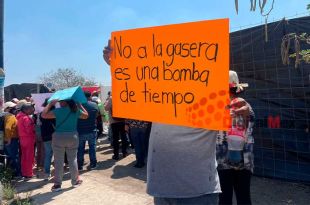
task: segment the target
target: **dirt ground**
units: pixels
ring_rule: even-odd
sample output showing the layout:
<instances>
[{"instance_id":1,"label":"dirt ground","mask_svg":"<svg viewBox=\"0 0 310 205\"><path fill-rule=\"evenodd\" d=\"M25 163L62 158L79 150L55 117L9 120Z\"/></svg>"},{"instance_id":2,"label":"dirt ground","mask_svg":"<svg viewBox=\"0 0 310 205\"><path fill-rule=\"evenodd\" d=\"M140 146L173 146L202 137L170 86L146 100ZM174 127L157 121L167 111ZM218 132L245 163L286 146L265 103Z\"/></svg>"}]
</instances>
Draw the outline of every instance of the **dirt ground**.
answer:
<instances>
[{"instance_id":1,"label":"dirt ground","mask_svg":"<svg viewBox=\"0 0 310 205\"><path fill-rule=\"evenodd\" d=\"M70 187L69 173L65 175L62 192L52 193L50 189L52 185L52 180L45 182L41 179L33 179L27 182L16 182L16 189L22 196L26 193L31 193L34 204L53 204L58 205L63 204L67 205L74 204L107 204L111 205L130 204L134 205L145 204L149 205L153 204L153 199L145 193L146 183L146 168L138 169L133 167L135 158L133 153L117 162L111 159L112 155L112 150L107 140L101 140L97 147L98 169L90 171L86 169L81 172L81 176L84 181L80 187L74 189ZM310 186L278 180L262 178L254 176L252 179L251 191L253 204L299 204L303 205L310 204ZM86 162L88 162L88 155L85 155Z\"/></svg>"},{"instance_id":2,"label":"dirt ground","mask_svg":"<svg viewBox=\"0 0 310 205\"><path fill-rule=\"evenodd\" d=\"M252 180L251 191L253 204L298 204L303 205L310 204L310 186L306 186L301 184L282 181L280 180L268 179L260 177L253 177Z\"/></svg>"}]
</instances>

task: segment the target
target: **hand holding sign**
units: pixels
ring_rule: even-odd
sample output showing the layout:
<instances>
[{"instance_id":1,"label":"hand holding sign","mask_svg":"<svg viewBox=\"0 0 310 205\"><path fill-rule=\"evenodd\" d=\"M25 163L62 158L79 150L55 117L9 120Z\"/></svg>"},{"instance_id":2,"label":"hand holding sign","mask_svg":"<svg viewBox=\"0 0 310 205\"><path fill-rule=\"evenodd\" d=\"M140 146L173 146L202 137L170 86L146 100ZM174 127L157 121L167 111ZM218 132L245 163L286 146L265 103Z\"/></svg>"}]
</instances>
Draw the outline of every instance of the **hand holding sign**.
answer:
<instances>
[{"instance_id":1,"label":"hand holding sign","mask_svg":"<svg viewBox=\"0 0 310 205\"><path fill-rule=\"evenodd\" d=\"M58 101L67 100L72 100L76 102L77 103L86 103L87 101L87 100L83 91L81 87L79 86L75 86L77 87L66 88L68 89L59 90L53 94L49 100L49 102L50 102L55 99L60 100Z\"/></svg>"},{"instance_id":2,"label":"hand holding sign","mask_svg":"<svg viewBox=\"0 0 310 205\"><path fill-rule=\"evenodd\" d=\"M49 104L51 105L49 106L54 106L60 101L57 99L52 100Z\"/></svg>"},{"instance_id":3,"label":"hand holding sign","mask_svg":"<svg viewBox=\"0 0 310 205\"><path fill-rule=\"evenodd\" d=\"M110 45L104 49L104 60L111 65L114 117L119 117L195 127L223 130L227 129L226 121L230 118L229 111L225 109L225 105L229 104L228 88L229 48L229 30L228 19L216 20L182 24L113 32Z\"/></svg>"},{"instance_id":4,"label":"hand holding sign","mask_svg":"<svg viewBox=\"0 0 310 205\"><path fill-rule=\"evenodd\" d=\"M105 47L103 51L103 58L108 65L110 65L110 59L112 51L111 46L111 40L108 41L108 46Z\"/></svg>"}]
</instances>

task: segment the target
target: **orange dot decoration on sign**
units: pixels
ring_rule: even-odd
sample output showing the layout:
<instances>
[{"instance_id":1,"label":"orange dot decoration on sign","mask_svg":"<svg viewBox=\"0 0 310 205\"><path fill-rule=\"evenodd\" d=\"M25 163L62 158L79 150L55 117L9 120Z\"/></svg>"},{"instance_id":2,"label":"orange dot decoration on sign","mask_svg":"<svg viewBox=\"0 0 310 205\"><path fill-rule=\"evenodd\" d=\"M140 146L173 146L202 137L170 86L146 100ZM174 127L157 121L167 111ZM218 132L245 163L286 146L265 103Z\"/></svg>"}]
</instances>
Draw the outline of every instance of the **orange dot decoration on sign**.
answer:
<instances>
[{"instance_id":1,"label":"orange dot decoration on sign","mask_svg":"<svg viewBox=\"0 0 310 205\"><path fill-rule=\"evenodd\" d=\"M190 107L188 109L190 113L192 110L192 108Z\"/></svg>"},{"instance_id":2,"label":"orange dot decoration on sign","mask_svg":"<svg viewBox=\"0 0 310 205\"><path fill-rule=\"evenodd\" d=\"M209 113L213 113L215 108L214 107L213 105L208 105L207 108L207 112Z\"/></svg>"},{"instance_id":3,"label":"orange dot decoration on sign","mask_svg":"<svg viewBox=\"0 0 310 205\"><path fill-rule=\"evenodd\" d=\"M224 127L229 128L231 121L229 110L226 106L230 104L230 99L226 99L225 96L227 92L224 90L219 90L221 91L216 91L211 93L206 97L199 99L193 105L189 106L188 107L186 111L188 117L188 121L194 126L202 127L205 126L209 126L216 123L221 122L222 122Z\"/></svg>"},{"instance_id":4,"label":"orange dot decoration on sign","mask_svg":"<svg viewBox=\"0 0 310 205\"><path fill-rule=\"evenodd\" d=\"M231 128L232 119L231 119L229 111L227 112L225 112L225 114L223 118L223 127L224 127L228 128L226 129Z\"/></svg>"},{"instance_id":5,"label":"orange dot decoration on sign","mask_svg":"<svg viewBox=\"0 0 310 205\"><path fill-rule=\"evenodd\" d=\"M217 94L215 93L211 93L209 96L209 97L211 100L216 98L217 96Z\"/></svg>"},{"instance_id":6,"label":"orange dot decoration on sign","mask_svg":"<svg viewBox=\"0 0 310 205\"><path fill-rule=\"evenodd\" d=\"M220 101L217 102L217 106L219 109L223 109L225 106L224 102L220 100Z\"/></svg>"},{"instance_id":7,"label":"orange dot decoration on sign","mask_svg":"<svg viewBox=\"0 0 310 205\"><path fill-rule=\"evenodd\" d=\"M200 100L200 105L203 106L207 103L207 97L206 99L205 97Z\"/></svg>"},{"instance_id":8,"label":"orange dot decoration on sign","mask_svg":"<svg viewBox=\"0 0 310 205\"><path fill-rule=\"evenodd\" d=\"M221 90L220 92L219 90L219 95L222 96L223 96L227 93L226 92L225 90Z\"/></svg>"},{"instance_id":9,"label":"orange dot decoration on sign","mask_svg":"<svg viewBox=\"0 0 310 205\"><path fill-rule=\"evenodd\" d=\"M203 117L204 116L204 112L201 108L201 110L199 110L198 115L199 117Z\"/></svg>"},{"instance_id":10,"label":"orange dot decoration on sign","mask_svg":"<svg viewBox=\"0 0 310 205\"><path fill-rule=\"evenodd\" d=\"M197 110L199 108L199 104L197 103L195 103L193 107L194 110Z\"/></svg>"},{"instance_id":11,"label":"orange dot decoration on sign","mask_svg":"<svg viewBox=\"0 0 310 205\"><path fill-rule=\"evenodd\" d=\"M192 113L192 119L196 119L196 117L197 117L195 113Z\"/></svg>"},{"instance_id":12,"label":"orange dot decoration on sign","mask_svg":"<svg viewBox=\"0 0 310 205\"><path fill-rule=\"evenodd\" d=\"M197 123L197 124L200 128L203 124L201 120L200 119Z\"/></svg>"}]
</instances>

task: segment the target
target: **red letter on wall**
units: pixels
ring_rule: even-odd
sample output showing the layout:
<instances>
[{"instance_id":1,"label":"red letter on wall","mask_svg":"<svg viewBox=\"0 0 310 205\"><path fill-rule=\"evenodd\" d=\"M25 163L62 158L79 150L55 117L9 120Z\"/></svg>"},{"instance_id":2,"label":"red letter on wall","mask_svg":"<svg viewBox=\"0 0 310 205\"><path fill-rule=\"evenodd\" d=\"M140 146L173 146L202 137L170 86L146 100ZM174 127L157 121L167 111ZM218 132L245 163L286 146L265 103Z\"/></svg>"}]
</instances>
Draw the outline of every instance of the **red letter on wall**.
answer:
<instances>
[{"instance_id":1,"label":"red letter on wall","mask_svg":"<svg viewBox=\"0 0 310 205\"><path fill-rule=\"evenodd\" d=\"M280 128L280 116L274 116L276 117L270 116L268 118L268 128Z\"/></svg>"}]
</instances>

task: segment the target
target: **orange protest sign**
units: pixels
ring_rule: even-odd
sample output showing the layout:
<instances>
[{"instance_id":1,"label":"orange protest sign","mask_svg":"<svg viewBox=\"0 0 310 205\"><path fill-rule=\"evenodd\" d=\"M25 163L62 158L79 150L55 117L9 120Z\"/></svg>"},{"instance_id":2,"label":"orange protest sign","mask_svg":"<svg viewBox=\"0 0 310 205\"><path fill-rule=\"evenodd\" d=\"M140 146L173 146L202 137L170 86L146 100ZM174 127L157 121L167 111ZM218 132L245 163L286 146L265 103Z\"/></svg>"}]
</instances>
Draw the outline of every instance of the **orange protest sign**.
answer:
<instances>
[{"instance_id":1,"label":"orange protest sign","mask_svg":"<svg viewBox=\"0 0 310 205\"><path fill-rule=\"evenodd\" d=\"M229 104L229 95L228 91L229 83L229 19L223 19L145 28L112 32L111 43L112 51L111 62L113 116L118 117L142 120L217 130L226 130L230 119L228 111L224 107Z\"/></svg>"}]
</instances>

